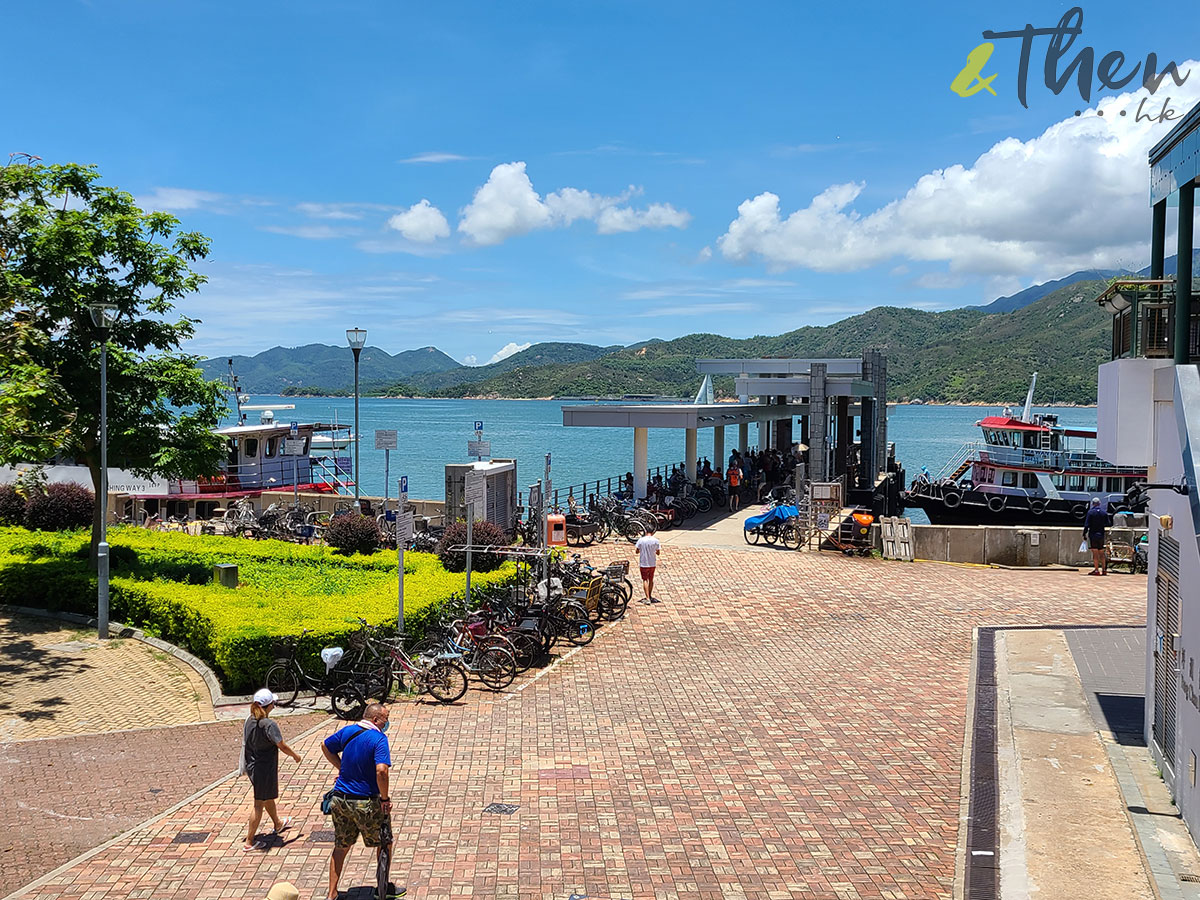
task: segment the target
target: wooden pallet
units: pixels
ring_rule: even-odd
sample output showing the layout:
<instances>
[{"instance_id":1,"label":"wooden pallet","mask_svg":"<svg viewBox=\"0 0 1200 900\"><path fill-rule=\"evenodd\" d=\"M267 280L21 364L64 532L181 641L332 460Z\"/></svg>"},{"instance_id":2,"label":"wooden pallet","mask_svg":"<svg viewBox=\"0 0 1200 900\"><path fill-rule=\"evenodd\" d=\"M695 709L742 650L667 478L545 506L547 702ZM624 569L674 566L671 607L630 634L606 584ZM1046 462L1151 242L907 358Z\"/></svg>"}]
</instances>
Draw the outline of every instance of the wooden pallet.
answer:
<instances>
[{"instance_id":1,"label":"wooden pallet","mask_svg":"<svg viewBox=\"0 0 1200 900\"><path fill-rule=\"evenodd\" d=\"M882 554L885 559L894 559L906 561L913 561L911 522L908 517L880 517L883 550Z\"/></svg>"}]
</instances>

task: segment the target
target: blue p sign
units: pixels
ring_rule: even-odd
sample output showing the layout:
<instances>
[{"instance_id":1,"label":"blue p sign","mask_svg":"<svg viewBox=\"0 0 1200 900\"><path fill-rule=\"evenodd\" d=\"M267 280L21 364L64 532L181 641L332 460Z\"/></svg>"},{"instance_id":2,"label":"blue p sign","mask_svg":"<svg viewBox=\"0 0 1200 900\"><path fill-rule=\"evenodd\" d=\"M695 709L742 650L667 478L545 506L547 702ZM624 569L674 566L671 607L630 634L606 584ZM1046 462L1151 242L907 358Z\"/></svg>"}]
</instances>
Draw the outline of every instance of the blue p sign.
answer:
<instances>
[{"instance_id":1,"label":"blue p sign","mask_svg":"<svg viewBox=\"0 0 1200 900\"><path fill-rule=\"evenodd\" d=\"M474 430L479 431L483 430L483 420L475 420L474 423Z\"/></svg>"},{"instance_id":2,"label":"blue p sign","mask_svg":"<svg viewBox=\"0 0 1200 900\"><path fill-rule=\"evenodd\" d=\"M405 476L401 476L400 483L400 492L403 494L407 494L408 490L408 475L403 475Z\"/></svg>"}]
</instances>

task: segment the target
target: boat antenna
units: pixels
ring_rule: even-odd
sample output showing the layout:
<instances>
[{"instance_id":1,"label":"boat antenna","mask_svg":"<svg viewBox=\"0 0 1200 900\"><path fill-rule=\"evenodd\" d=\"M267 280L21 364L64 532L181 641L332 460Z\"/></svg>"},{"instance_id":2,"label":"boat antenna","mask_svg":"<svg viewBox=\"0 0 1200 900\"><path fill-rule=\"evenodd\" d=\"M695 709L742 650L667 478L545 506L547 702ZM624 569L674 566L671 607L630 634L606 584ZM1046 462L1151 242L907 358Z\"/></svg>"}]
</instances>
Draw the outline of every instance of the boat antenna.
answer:
<instances>
[{"instance_id":1,"label":"boat antenna","mask_svg":"<svg viewBox=\"0 0 1200 900\"><path fill-rule=\"evenodd\" d=\"M1032 403L1035 388L1037 379L1037 372L1033 372L1031 382L1027 395L1024 407L1021 421L1027 423L1032 421L1031 417Z\"/></svg>"},{"instance_id":2,"label":"boat antenna","mask_svg":"<svg viewBox=\"0 0 1200 900\"><path fill-rule=\"evenodd\" d=\"M246 417L242 409L242 403L243 397L240 391L239 381L234 369L232 358L227 358L231 390L234 396L237 412L237 422L239 426L245 424Z\"/></svg>"}]
</instances>

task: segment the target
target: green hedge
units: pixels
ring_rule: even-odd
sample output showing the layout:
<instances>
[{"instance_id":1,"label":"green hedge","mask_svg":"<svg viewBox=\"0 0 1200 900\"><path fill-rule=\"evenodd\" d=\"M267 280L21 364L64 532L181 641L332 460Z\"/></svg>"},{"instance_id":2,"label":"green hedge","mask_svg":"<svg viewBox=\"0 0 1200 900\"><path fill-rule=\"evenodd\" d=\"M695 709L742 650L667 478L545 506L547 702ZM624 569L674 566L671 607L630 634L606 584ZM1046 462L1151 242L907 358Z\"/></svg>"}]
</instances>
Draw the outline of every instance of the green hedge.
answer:
<instances>
[{"instance_id":1,"label":"green hedge","mask_svg":"<svg viewBox=\"0 0 1200 900\"><path fill-rule=\"evenodd\" d=\"M323 547L221 537L152 532L137 528L115 528L109 532L112 566L110 605L112 619L141 627L196 654L215 668L227 691L245 692L257 687L272 658L275 639L312 628L302 646L305 667L320 672L319 650L324 646L343 644L360 616L375 624L396 622L398 589L395 554L385 551L368 556L343 556ZM95 614L96 580L87 567L88 532L41 533L10 527L0 529L0 603ZM447 572L433 554L405 553L406 627L419 632L440 605L465 586L464 575ZM213 564L238 563L241 584L235 591L210 583ZM491 573L473 575L473 583L506 584L515 574L511 565Z\"/></svg>"}]
</instances>

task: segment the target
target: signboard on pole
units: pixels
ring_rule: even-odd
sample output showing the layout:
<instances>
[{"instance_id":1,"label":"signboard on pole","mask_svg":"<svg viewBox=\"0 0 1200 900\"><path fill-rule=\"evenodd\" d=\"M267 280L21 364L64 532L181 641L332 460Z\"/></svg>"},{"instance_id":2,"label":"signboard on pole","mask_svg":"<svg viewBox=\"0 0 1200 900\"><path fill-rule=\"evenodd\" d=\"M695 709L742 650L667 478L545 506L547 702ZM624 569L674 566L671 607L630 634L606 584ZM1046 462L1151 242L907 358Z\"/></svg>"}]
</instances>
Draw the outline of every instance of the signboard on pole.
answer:
<instances>
[{"instance_id":1,"label":"signboard on pole","mask_svg":"<svg viewBox=\"0 0 1200 900\"><path fill-rule=\"evenodd\" d=\"M486 484L483 472L468 471L465 478L464 503L469 509L473 506L478 511L484 510Z\"/></svg>"},{"instance_id":2,"label":"signboard on pole","mask_svg":"<svg viewBox=\"0 0 1200 900\"><path fill-rule=\"evenodd\" d=\"M474 430L480 433L483 429L483 420L474 420Z\"/></svg>"},{"instance_id":3,"label":"signboard on pole","mask_svg":"<svg viewBox=\"0 0 1200 900\"><path fill-rule=\"evenodd\" d=\"M375 430L375 450L398 450L398 431L394 429L389 430Z\"/></svg>"},{"instance_id":4,"label":"signboard on pole","mask_svg":"<svg viewBox=\"0 0 1200 900\"><path fill-rule=\"evenodd\" d=\"M290 456L299 456L304 454L304 440L300 438L286 438L284 441L283 455Z\"/></svg>"},{"instance_id":5,"label":"signboard on pole","mask_svg":"<svg viewBox=\"0 0 1200 900\"><path fill-rule=\"evenodd\" d=\"M294 438L298 436L298 430L299 426L297 421L291 421L289 429L290 436Z\"/></svg>"},{"instance_id":6,"label":"signboard on pole","mask_svg":"<svg viewBox=\"0 0 1200 900\"><path fill-rule=\"evenodd\" d=\"M398 544L406 544L412 541L414 530L414 513L411 511L399 513L396 518L396 539Z\"/></svg>"},{"instance_id":7,"label":"signboard on pole","mask_svg":"<svg viewBox=\"0 0 1200 900\"><path fill-rule=\"evenodd\" d=\"M479 458L491 456L490 441L486 441L480 440L476 441L468 440L468 455L475 456Z\"/></svg>"},{"instance_id":8,"label":"signboard on pole","mask_svg":"<svg viewBox=\"0 0 1200 900\"><path fill-rule=\"evenodd\" d=\"M403 505L407 502L408 496L408 475L402 475L399 480L399 498L400 508L403 509Z\"/></svg>"}]
</instances>

